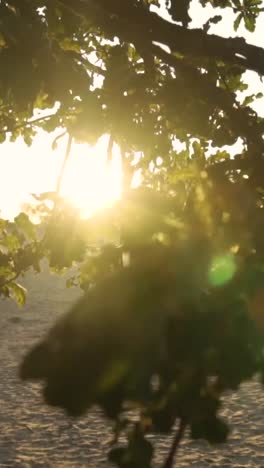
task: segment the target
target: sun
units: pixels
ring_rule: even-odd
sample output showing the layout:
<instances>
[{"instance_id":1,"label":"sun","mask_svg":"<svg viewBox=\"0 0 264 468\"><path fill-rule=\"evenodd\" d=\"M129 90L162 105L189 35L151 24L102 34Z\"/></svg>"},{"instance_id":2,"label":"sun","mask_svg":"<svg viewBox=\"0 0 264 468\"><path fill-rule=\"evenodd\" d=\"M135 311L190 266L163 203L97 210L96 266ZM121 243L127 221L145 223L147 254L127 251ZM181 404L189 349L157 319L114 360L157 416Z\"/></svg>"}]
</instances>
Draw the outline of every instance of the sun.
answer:
<instances>
[{"instance_id":1,"label":"sun","mask_svg":"<svg viewBox=\"0 0 264 468\"><path fill-rule=\"evenodd\" d=\"M121 159L119 148L114 144L112 159L110 165L107 164L107 151L108 137L104 136L99 139L96 145L92 147L84 144L74 144L72 148L71 155L66 167L62 182L61 195L67 199L75 206L79 209L81 217L85 218L91 216L100 209L110 206L121 197L121 182L122 178Z\"/></svg>"},{"instance_id":2,"label":"sun","mask_svg":"<svg viewBox=\"0 0 264 468\"><path fill-rule=\"evenodd\" d=\"M39 132L31 147L26 146L22 139L18 139L15 143L5 143L1 145L0 164L0 217L12 219L28 204L34 202L30 194L39 194L56 190L57 182L64 159L66 142L64 138L60 140L57 150L51 150L54 135L48 135L43 132ZM107 147L109 138L106 134L100 138L94 147L87 144L73 144L71 153L63 175L60 194L78 209L82 218L90 217L99 210L112 204L121 197L121 186L122 180L121 157L118 146L114 144L112 161L109 168L107 164Z\"/></svg>"}]
</instances>

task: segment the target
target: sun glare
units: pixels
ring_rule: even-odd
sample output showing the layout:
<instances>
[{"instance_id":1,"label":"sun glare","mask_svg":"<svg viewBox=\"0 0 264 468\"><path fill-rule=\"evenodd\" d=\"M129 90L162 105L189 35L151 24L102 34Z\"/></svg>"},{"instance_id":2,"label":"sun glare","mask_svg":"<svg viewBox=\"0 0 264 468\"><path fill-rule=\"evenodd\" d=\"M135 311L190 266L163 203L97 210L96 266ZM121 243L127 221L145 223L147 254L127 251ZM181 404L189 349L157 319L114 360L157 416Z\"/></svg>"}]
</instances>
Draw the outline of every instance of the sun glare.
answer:
<instances>
[{"instance_id":1,"label":"sun glare","mask_svg":"<svg viewBox=\"0 0 264 468\"><path fill-rule=\"evenodd\" d=\"M49 191L55 191L58 176L61 170L64 157L66 144L65 140L61 139L57 150L52 151L51 144L54 137L43 133L38 135L29 149L21 140L14 143L5 143L0 154L0 217L11 219L18 214L24 204L32 201L31 193L38 194ZM84 144L73 144L71 153L63 176L61 188L61 195L66 198L79 210L82 217L88 217L94 214L98 210L110 205L121 196L121 156L118 147L114 145L112 161L108 168L107 161L107 152L108 136L104 135L94 147Z\"/></svg>"},{"instance_id":2,"label":"sun glare","mask_svg":"<svg viewBox=\"0 0 264 468\"><path fill-rule=\"evenodd\" d=\"M108 138L104 135L93 148L87 145L75 144L72 150L72 154L67 165L62 182L61 195L68 199L74 205L79 209L82 217L88 217L94 214L98 210L110 205L115 201L119 199L121 195L121 156L118 147L114 145L112 160L109 166L107 164L107 148Z\"/></svg>"}]
</instances>

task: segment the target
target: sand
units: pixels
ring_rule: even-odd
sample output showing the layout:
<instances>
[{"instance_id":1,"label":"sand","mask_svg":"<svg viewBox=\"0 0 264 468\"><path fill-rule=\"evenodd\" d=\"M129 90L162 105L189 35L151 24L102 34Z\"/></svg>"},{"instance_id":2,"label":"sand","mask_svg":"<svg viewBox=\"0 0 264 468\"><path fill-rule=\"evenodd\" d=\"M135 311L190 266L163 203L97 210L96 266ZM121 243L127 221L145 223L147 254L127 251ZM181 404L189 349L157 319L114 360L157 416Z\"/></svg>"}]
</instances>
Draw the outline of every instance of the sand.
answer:
<instances>
[{"instance_id":1,"label":"sand","mask_svg":"<svg viewBox=\"0 0 264 468\"><path fill-rule=\"evenodd\" d=\"M65 279L49 274L46 269L40 275L28 274L23 283L31 289L26 306L19 309L13 301L0 300L0 354L1 358L0 377L0 467L20 467L24 468L50 467L54 468L65 467L77 468L86 467L101 468L110 467L107 458L108 443L110 435L108 422L101 417L100 412L95 410L78 420L71 420L62 411L43 405L39 384L21 383L17 377L18 364L31 345L38 340L60 314L66 311L80 295L80 289L65 289ZM264 391L256 381L242 385L239 391L224 401L222 413L224 418L232 423L232 432L228 443L214 448L203 442L194 442L186 438L178 454L177 467L188 467L192 465L197 468L220 467L249 467L264 467ZM165 437L154 437L157 453L153 467L161 467L161 462L169 450L170 440Z\"/></svg>"}]
</instances>

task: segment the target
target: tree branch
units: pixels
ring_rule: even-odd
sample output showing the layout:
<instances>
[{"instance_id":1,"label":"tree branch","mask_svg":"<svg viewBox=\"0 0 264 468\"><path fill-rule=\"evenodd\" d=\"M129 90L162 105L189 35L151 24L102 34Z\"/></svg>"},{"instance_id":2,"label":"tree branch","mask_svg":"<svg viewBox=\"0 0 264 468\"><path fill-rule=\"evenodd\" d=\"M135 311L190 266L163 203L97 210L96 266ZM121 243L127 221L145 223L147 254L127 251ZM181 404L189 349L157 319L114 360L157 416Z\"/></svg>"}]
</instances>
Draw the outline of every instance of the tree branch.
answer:
<instances>
[{"instance_id":1,"label":"tree branch","mask_svg":"<svg viewBox=\"0 0 264 468\"><path fill-rule=\"evenodd\" d=\"M175 456L180 443L184 435L184 434L186 427L186 422L182 419L181 418L178 429L176 433L168 456L163 467L164 468L172 468L174 459Z\"/></svg>"},{"instance_id":2,"label":"tree branch","mask_svg":"<svg viewBox=\"0 0 264 468\"><path fill-rule=\"evenodd\" d=\"M258 152L263 152L264 148L261 129L258 125L252 127L249 120L250 116L246 108L242 108L227 87L225 91L212 82L206 74L201 74L197 68L167 52L157 45L153 45L151 49L154 55L164 62L175 69L177 73L181 73L185 81L191 78L191 85L199 90L201 97L206 91L206 98L214 103L214 105L224 110L224 111L230 120L230 128L239 136L245 135L249 144L249 141ZM218 74L220 73L216 64L216 70Z\"/></svg>"},{"instance_id":3,"label":"tree branch","mask_svg":"<svg viewBox=\"0 0 264 468\"><path fill-rule=\"evenodd\" d=\"M172 52L179 52L185 55L197 57L220 59L238 66L255 71L260 74L264 74L264 50L260 47L252 45L247 43L244 38L237 37L233 38L225 38L207 33L201 29L189 29L170 22L150 10L132 2L116 0L88 0L85 2L76 1L74 7L76 14L80 13L92 17L103 30L107 32L114 33L124 40L137 44L139 39L159 43L170 48ZM67 0L61 3L67 4Z\"/></svg>"},{"instance_id":4,"label":"tree branch","mask_svg":"<svg viewBox=\"0 0 264 468\"><path fill-rule=\"evenodd\" d=\"M210 35L199 29L187 29L171 23L161 18L156 13L150 13L151 17L150 21L152 32L152 40L163 44L169 46L172 51L179 52L192 56L209 58L220 59L238 66L255 71L260 74L264 74L264 49L247 43L244 38L237 37L235 38L225 38L211 34Z\"/></svg>"},{"instance_id":5,"label":"tree branch","mask_svg":"<svg viewBox=\"0 0 264 468\"><path fill-rule=\"evenodd\" d=\"M26 128L27 126L31 126L49 119L56 115L56 113L55 113L45 116L39 117L35 119L29 120L20 124L13 126L4 130L3 131L1 128L0 133L6 133L11 132L18 129Z\"/></svg>"},{"instance_id":6,"label":"tree branch","mask_svg":"<svg viewBox=\"0 0 264 468\"><path fill-rule=\"evenodd\" d=\"M35 125L35 124L46 120L51 118L57 114L55 113L53 113L46 116L43 116L35 119L29 120L27 122L26 121L24 126L29 125Z\"/></svg>"}]
</instances>

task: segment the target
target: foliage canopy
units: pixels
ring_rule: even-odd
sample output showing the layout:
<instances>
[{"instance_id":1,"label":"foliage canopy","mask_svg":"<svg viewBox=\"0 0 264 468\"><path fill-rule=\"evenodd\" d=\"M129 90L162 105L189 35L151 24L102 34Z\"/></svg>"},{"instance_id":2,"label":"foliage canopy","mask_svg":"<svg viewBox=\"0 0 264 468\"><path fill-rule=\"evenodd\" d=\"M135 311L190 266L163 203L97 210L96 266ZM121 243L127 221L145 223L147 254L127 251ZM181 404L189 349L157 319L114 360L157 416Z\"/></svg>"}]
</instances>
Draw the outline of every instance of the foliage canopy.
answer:
<instances>
[{"instance_id":1,"label":"foliage canopy","mask_svg":"<svg viewBox=\"0 0 264 468\"><path fill-rule=\"evenodd\" d=\"M14 221L0 220L0 293L5 296L13 295L21 303L25 301L24 290L15 280L32 265L38 272L40 258L47 256L52 267L59 271L78 261L78 274L69 283L79 282L86 293L76 305L26 357L21 367L21 377L45 380L44 396L49 404L62 406L72 415L81 415L94 404L99 405L114 424L114 439L108 458L121 468L151 467L153 449L146 436L149 432L170 433L177 421L179 428L164 468L172 466L175 451L186 427L194 438L203 438L211 442L224 442L229 429L218 415L222 393L228 389L237 389L241 382L259 373L264 379L263 326L264 219L263 215L264 171L263 119L251 107L262 93L248 94L244 74L248 69L262 76L264 72L264 50L246 42L243 37L224 38L210 33L214 24L225 20L225 13L234 13L234 31L242 24L252 33L263 9L261 0L200 0L202 6L213 5L214 13L199 30L191 27L191 17L195 12L189 0L1 0L0 5L0 138L3 143L8 136L13 142L20 134L29 145L39 128L49 132L59 129L69 135L68 151L72 140L94 144L102 134L109 134L108 156L110 161L114 142L121 148L123 171L123 198L112 209L89 220L80 220L75 212L67 208L57 192L39 198L43 219L40 231L23 212ZM130 189L134 171L141 171L141 187ZM127 446L119 446L119 435L126 433ZM51 210L44 204L46 198L54 202ZM98 244L99 237L107 240L103 245Z\"/></svg>"}]
</instances>

